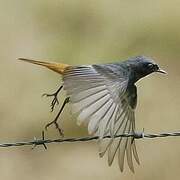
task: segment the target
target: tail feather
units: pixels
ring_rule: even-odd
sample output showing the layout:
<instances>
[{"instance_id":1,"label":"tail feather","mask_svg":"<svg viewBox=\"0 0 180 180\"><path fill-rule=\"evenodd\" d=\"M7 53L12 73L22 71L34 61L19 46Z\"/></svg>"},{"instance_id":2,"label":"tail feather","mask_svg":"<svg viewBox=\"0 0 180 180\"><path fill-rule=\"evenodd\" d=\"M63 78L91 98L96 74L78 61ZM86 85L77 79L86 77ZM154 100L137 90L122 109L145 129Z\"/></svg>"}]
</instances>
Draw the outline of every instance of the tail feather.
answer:
<instances>
[{"instance_id":1,"label":"tail feather","mask_svg":"<svg viewBox=\"0 0 180 180\"><path fill-rule=\"evenodd\" d=\"M63 74L65 69L66 69L66 67L70 66L70 65L59 63L54 63L39 61L30 59L22 58L18 58L18 60L20 60L30 63L38 65L43 66L56 72L60 74Z\"/></svg>"}]
</instances>

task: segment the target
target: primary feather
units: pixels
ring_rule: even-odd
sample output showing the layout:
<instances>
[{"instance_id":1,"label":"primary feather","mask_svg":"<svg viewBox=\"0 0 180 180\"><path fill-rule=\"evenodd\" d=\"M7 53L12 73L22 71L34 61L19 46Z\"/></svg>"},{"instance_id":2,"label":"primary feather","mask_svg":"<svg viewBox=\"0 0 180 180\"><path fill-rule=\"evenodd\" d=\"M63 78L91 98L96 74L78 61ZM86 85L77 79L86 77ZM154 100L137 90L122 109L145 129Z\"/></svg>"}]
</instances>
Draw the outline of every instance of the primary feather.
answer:
<instances>
[{"instance_id":1,"label":"primary feather","mask_svg":"<svg viewBox=\"0 0 180 180\"><path fill-rule=\"evenodd\" d=\"M133 161L132 158L132 154L134 154L135 159L139 164L139 160L135 146L135 141L131 138L119 137L121 138L113 138L117 135L125 133L133 133L135 128L134 115L134 110L136 103L131 102L136 100L136 87L132 86L130 91L128 88L129 79L128 72L119 64L109 64L105 65L87 65L79 66L67 67L63 75L64 88L67 92L67 96L70 96L70 101L72 105L72 112L77 114L77 122L79 125L84 122L88 120L88 130L89 134L93 134L99 136L100 144L99 152L102 157L108 149L108 162L110 166L111 165L117 152L118 153L119 165L121 171L123 171L124 163L124 157L126 152L127 161L130 168L134 173ZM111 139L104 139L102 138L107 135L111 135Z\"/></svg>"}]
</instances>

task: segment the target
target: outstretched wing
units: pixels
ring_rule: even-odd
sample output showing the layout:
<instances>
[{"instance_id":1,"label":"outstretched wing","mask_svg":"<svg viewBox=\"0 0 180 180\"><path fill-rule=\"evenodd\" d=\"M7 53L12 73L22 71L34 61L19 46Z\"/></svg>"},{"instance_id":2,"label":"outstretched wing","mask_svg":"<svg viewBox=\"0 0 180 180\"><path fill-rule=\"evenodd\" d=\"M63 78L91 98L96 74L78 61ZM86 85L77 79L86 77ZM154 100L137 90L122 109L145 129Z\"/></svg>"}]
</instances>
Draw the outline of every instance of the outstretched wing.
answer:
<instances>
[{"instance_id":1,"label":"outstretched wing","mask_svg":"<svg viewBox=\"0 0 180 180\"><path fill-rule=\"evenodd\" d=\"M130 133L134 132L135 126L135 121L134 110L136 106L137 95L136 94L136 86L131 86L133 87L127 89L129 79L127 72L119 65L109 64L107 65L96 65L67 67L64 73L63 78L64 84L64 88L67 92L67 96L70 97L70 101L72 105L72 112L77 115L77 121L79 125L83 122L88 121L88 130L89 134L93 134L99 136L100 144L100 156L103 156L108 149L108 159L109 165L111 165L117 152L118 153L120 170L123 171L125 151L129 168L134 172L132 157L132 152L136 160L139 164L139 161L136 149L135 142L132 137L126 138L114 138L117 134ZM109 139L104 139L102 138L107 135L109 135L113 138Z\"/></svg>"},{"instance_id":2,"label":"outstretched wing","mask_svg":"<svg viewBox=\"0 0 180 180\"><path fill-rule=\"evenodd\" d=\"M136 86L133 85L132 87L128 89L123 97L122 101L121 110L119 110L118 117L116 118L114 131L112 139L106 139L100 142L100 157L103 157L106 151L108 151L108 164L111 165L117 152L118 156L118 160L119 166L121 171L123 171L124 165L124 159L126 153L127 161L128 165L132 172L134 172L134 168L133 164L132 155L133 154L136 161L139 165L139 159L136 148L135 144L135 140L131 137L126 138L122 137L118 138L113 137L119 134L130 133L134 133L135 129L135 109L137 101L137 97Z\"/></svg>"}]
</instances>

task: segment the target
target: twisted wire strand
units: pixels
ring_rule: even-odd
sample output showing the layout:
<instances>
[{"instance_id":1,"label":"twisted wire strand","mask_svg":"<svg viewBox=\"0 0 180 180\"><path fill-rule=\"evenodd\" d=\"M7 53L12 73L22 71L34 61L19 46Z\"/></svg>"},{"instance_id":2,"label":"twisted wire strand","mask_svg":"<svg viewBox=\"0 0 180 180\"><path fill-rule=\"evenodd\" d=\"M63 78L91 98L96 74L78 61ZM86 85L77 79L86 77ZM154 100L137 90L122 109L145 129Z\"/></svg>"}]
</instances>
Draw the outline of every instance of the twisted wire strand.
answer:
<instances>
[{"instance_id":1,"label":"twisted wire strand","mask_svg":"<svg viewBox=\"0 0 180 180\"><path fill-rule=\"evenodd\" d=\"M44 134L44 132L42 132L42 137L43 138L39 139L34 138L34 140L28 141L22 141L10 143L0 143L0 147L9 147L26 146L33 146L32 150L33 149L37 146L41 145L44 146L45 149L47 149L47 146L45 145L52 143L60 143L67 142L71 143L76 142L85 142L99 139L99 137L98 136L90 137L76 137L68 138L50 139L45 139ZM180 132L163 133L155 134L150 134L142 132L134 132L136 133L127 134L123 134L115 136L114 138L123 137L134 137L134 139L141 139L148 138L146 139L160 138L171 137L180 136ZM104 139L107 138L111 138L111 136L105 136Z\"/></svg>"}]
</instances>

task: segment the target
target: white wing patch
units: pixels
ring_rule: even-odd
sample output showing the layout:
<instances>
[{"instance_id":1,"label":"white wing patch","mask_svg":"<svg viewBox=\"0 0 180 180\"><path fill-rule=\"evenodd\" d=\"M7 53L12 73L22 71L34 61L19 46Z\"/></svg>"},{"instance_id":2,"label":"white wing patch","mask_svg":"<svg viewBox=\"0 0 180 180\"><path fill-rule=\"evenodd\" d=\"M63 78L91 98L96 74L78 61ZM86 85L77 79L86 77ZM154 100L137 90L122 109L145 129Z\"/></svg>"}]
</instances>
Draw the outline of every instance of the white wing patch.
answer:
<instances>
[{"instance_id":1,"label":"white wing patch","mask_svg":"<svg viewBox=\"0 0 180 180\"><path fill-rule=\"evenodd\" d=\"M77 114L77 121L78 125L88 120L88 130L89 134L93 134L99 136L100 144L99 150L101 158L108 150L108 162L110 166L113 161L116 154L118 154L118 159L120 170L123 171L125 153L126 155L128 164L130 169L134 172L134 169L132 155L133 154L136 161L139 165L139 160L138 155L136 149L135 142L132 137L126 138L122 137L118 138L114 138L117 135L125 133L130 133L134 132L135 126L134 110L130 106L125 96L126 89L128 81L127 79L122 80L116 79L108 79L108 77L105 77L99 73L91 66L79 66L75 67L68 67L64 73L64 88L67 92L67 96L70 97L70 101L72 105L72 112ZM102 138L107 135L109 135L113 138L110 139L104 139Z\"/></svg>"}]
</instances>

